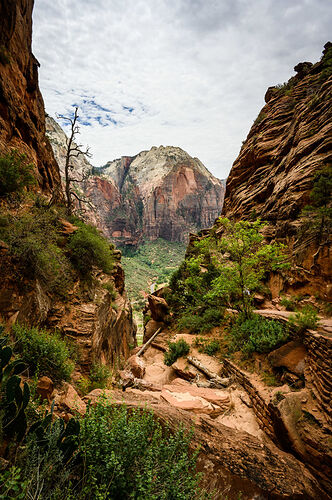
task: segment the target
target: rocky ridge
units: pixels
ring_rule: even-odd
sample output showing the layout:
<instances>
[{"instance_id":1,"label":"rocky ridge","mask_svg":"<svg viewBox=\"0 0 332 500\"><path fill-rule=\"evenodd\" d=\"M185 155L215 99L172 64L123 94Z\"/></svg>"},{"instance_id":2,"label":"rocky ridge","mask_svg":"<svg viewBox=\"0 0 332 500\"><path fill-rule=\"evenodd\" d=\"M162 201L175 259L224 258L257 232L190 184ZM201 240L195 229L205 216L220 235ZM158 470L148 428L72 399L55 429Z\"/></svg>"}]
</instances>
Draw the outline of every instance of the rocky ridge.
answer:
<instances>
[{"instance_id":1,"label":"rocky ridge","mask_svg":"<svg viewBox=\"0 0 332 500\"><path fill-rule=\"evenodd\" d=\"M92 203L95 209L85 208L87 218L98 226L108 238L118 245L137 245L142 241L163 238L170 241L187 241L189 232L195 232L214 223L222 208L224 193L224 182L214 177L197 158L193 158L179 147L161 146L144 151L133 157L125 156L110 162L100 168L93 168L82 155L76 160L75 166L79 172L90 170L92 174L84 183L76 185ZM61 171L64 165L66 149L66 137L60 126L51 118L47 117L47 134L50 140Z\"/></svg>"},{"instance_id":2,"label":"rocky ridge","mask_svg":"<svg viewBox=\"0 0 332 500\"><path fill-rule=\"evenodd\" d=\"M226 217L238 219L249 219L258 215L269 223L266 232L267 238L285 242L295 256L298 270L293 269L292 278L287 282L283 281L280 285L285 291L294 289L298 293L317 293L325 300L331 297L331 263L329 257L329 242L311 242L303 245L298 235L298 229L301 223L301 209L310 202L309 194L312 188L315 173L330 164L332 159L332 138L331 99L332 77L329 73L331 62L332 43L328 42L325 47L321 61L315 64L306 62L298 64L294 69L297 74L282 86L270 87L267 91L265 97L266 104L262 109L252 127L230 172L227 182L223 213Z\"/></svg>"}]
</instances>

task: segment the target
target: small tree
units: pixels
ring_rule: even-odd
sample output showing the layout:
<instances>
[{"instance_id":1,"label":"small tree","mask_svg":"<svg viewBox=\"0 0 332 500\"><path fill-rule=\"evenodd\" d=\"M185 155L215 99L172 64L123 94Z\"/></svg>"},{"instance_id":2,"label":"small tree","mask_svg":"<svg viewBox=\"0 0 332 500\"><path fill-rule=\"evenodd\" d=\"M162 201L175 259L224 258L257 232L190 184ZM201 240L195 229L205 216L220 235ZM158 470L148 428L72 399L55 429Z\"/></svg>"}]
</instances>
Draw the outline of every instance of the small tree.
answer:
<instances>
[{"instance_id":1,"label":"small tree","mask_svg":"<svg viewBox=\"0 0 332 500\"><path fill-rule=\"evenodd\" d=\"M218 239L207 238L198 244L208 246L213 261L220 274L212 281L211 290L205 295L209 299L220 297L225 304L235 308L247 318L251 316L253 304L253 294L261 288L263 279L268 271L274 271L289 268L284 251L285 246L278 243L267 244L261 232L266 224L258 219L254 222L242 221L234 223L226 218L220 218L219 222L224 230L222 237Z\"/></svg>"},{"instance_id":2,"label":"small tree","mask_svg":"<svg viewBox=\"0 0 332 500\"><path fill-rule=\"evenodd\" d=\"M70 135L67 139L67 147L65 163L65 191L67 211L68 215L71 215L73 211L73 197L77 199L79 202L86 203L90 202L86 199L79 197L73 188L73 183L81 183L85 181L89 174L89 172L84 171L80 173L80 178L77 171L74 175L75 166L73 162L73 158L77 158L83 156L90 158L92 157L88 147L83 151L82 149L83 145L77 145L75 142L76 135L79 134L79 127L77 123L79 115L78 114L78 107L75 107L74 118L58 115L59 118L70 123L71 131Z\"/></svg>"}]
</instances>

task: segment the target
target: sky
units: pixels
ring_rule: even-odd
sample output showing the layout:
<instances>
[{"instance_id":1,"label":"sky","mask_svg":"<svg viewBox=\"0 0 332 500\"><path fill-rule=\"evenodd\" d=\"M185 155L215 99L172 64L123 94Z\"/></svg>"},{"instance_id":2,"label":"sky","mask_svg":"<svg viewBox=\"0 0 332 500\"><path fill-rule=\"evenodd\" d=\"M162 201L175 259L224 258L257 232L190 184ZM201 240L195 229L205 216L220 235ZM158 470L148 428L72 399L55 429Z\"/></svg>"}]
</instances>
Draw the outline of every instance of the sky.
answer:
<instances>
[{"instance_id":1,"label":"sky","mask_svg":"<svg viewBox=\"0 0 332 500\"><path fill-rule=\"evenodd\" d=\"M33 51L40 63L40 87L44 98L46 111L55 118L57 113L70 117L75 106L79 106L80 132L79 142L90 147L93 156L91 163L97 167L123 155L130 156L159 145L179 146L194 157L198 157L216 177L226 178L253 123L264 103L264 95L268 87L286 81L294 74L293 67L301 61L317 62L320 58L323 46L331 37L332 15L332 0L35 0L33 19Z\"/></svg>"}]
</instances>

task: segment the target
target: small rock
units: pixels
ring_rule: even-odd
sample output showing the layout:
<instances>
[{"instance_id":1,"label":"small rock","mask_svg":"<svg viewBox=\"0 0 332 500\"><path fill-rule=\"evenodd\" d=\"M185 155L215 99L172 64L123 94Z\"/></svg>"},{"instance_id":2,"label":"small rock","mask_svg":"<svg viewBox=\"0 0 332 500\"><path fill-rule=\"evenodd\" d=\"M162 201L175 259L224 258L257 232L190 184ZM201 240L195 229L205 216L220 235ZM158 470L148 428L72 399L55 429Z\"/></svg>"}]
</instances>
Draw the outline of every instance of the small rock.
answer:
<instances>
[{"instance_id":1,"label":"small rock","mask_svg":"<svg viewBox=\"0 0 332 500\"><path fill-rule=\"evenodd\" d=\"M127 363L129 369L136 378L143 378L145 373L145 366L144 362L142 358L137 356L138 355L133 355L128 358Z\"/></svg>"},{"instance_id":2,"label":"small rock","mask_svg":"<svg viewBox=\"0 0 332 500\"><path fill-rule=\"evenodd\" d=\"M43 400L47 399L50 402L52 394L54 389L54 385L52 381L49 377L45 376L42 376L38 381L37 387L36 390L37 393L41 398Z\"/></svg>"},{"instance_id":3,"label":"small rock","mask_svg":"<svg viewBox=\"0 0 332 500\"><path fill-rule=\"evenodd\" d=\"M86 411L86 405L84 401L80 397L77 392L71 384L67 383L65 385L65 392L61 397L59 401L59 405L63 407L70 412L77 412L82 415L84 415Z\"/></svg>"}]
</instances>

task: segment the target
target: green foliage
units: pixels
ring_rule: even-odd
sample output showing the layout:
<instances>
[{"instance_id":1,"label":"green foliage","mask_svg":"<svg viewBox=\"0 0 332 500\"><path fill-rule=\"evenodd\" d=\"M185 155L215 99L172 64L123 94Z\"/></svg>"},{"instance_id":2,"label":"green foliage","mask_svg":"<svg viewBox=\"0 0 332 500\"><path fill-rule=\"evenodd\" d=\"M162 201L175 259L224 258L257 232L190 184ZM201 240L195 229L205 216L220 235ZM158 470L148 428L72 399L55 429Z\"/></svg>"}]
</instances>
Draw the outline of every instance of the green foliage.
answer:
<instances>
[{"instance_id":1,"label":"green foliage","mask_svg":"<svg viewBox=\"0 0 332 500\"><path fill-rule=\"evenodd\" d=\"M109 243L101 234L96 227L85 223L73 217L73 222L80 228L70 236L68 247L70 250L70 258L74 266L81 275L85 277L90 277L93 266L96 266L100 268L106 273L110 273L113 267L113 253Z\"/></svg>"},{"instance_id":2,"label":"green foliage","mask_svg":"<svg viewBox=\"0 0 332 500\"><path fill-rule=\"evenodd\" d=\"M37 279L48 291L64 297L72 279L71 274L70 263L67 258L62 247L58 246L61 240L59 232L61 227L57 213L51 210L39 209L34 209L31 213L26 214L19 218L8 216L6 225L0 227L0 238L8 243L10 252L16 259L20 274L30 279Z\"/></svg>"},{"instance_id":3,"label":"green foliage","mask_svg":"<svg viewBox=\"0 0 332 500\"><path fill-rule=\"evenodd\" d=\"M173 342L169 342L168 345L169 346L169 350L164 353L164 361L165 365L170 366L180 357L185 356L189 353L190 349L190 347L188 343L184 340L182 339L177 340L179 341Z\"/></svg>"},{"instance_id":4,"label":"green foliage","mask_svg":"<svg viewBox=\"0 0 332 500\"><path fill-rule=\"evenodd\" d=\"M112 373L110 369L106 366L102 364L98 363L94 363L91 368L90 372L90 376L91 384L90 390L92 390L96 388L102 388L102 389L107 387L112 377Z\"/></svg>"},{"instance_id":5,"label":"green foliage","mask_svg":"<svg viewBox=\"0 0 332 500\"><path fill-rule=\"evenodd\" d=\"M320 81L323 82L327 80L332 74L332 46L331 46L326 49L325 53L322 57L322 60L321 58L323 68L320 75Z\"/></svg>"},{"instance_id":6,"label":"green foliage","mask_svg":"<svg viewBox=\"0 0 332 500\"><path fill-rule=\"evenodd\" d=\"M301 213L302 219L298 234L299 242L299 248L303 247L305 250L311 242L322 243L329 243L332 227L332 208L331 204L332 194L332 165L330 164L317 171L313 179L313 188L310 193L310 197L312 204L305 207Z\"/></svg>"},{"instance_id":7,"label":"green foliage","mask_svg":"<svg viewBox=\"0 0 332 500\"><path fill-rule=\"evenodd\" d=\"M206 339L203 337L197 337L196 336L194 344L196 348L197 346L200 353L201 352L209 355L212 356L218 352L220 348L220 343L218 340L214 339L210 340Z\"/></svg>"},{"instance_id":8,"label":"green foliage","mask_svg":"<svg viewBox=\"0 0 332 500\"><path fill-rule=\"evenodd\" d=\"M44 330L41 330L36 327L29 328L23 325L15 324L12 329L16 342L16 348L20 351L23 361L27 363L34 373L38 366L41 374L50 376L54 380L59 382L63 380L69 380L75 364L70 359L70 350L66 342L61 339L60 335L56 332L50 333Z\"/></svg>"},{"instance_id":9,"label":"green foliage","mask_svg":"<svg viewBox=\"0 0 332 500\"><path fill-rule=\"evenodd\" d=\"M125 272L126 280L126 289L131 300L141 309L144 304L142 292L148 293L152 292L150 288L152 283L161 284L168 282L172 273L179 266L185 255L186 245L182 243L172 242L159 238L157 240L143 243L137 250L123 248L122 264Z\"/></svg>"},{"instance_id":10,"label":"green foliage","mask_svg":"<svg viewBox=\"0 0 332 500\"><path fill-rule=\"evenodd\" d=\"M253 222L243 221L232 223L228 218L220 218L219 222L224 231L222 237L216 241L211 238L203 239L202 244L209 249L215 266L218 271L218 276L211 282L211 290L203 297L212 300L216 298L222 299L225 305L235 308L248 319L251 315L254 293L262 288L262 282L268 271L275 271L289 268L284 251L285 247L278 243L267 244L261 232L265 224L258 219Z\"/></svg>"},{"instance_id":11,"label":"green foliage","mask_svg":"<svg viewBox=\"0 0 332 500\"><path fill-rule=\"evenodd\" d=\"M242 351L247 357L254 352L263 353L269 352L287 341L289 334L281 323L277 321L265 319L258 315L254 314L247 320L244 316L240 315L230 329L230 345L231 351Z\"/></svg>"},{"instance_id":12,"label":"green foliage","mask_svg":"<svg viewBox=\"0 0 332 500\"><path fill-rule=\"evenodd\" d=\"M24 500L28 497L26 497L27 482L22 480L22 473L21 469L15 466L13 466L8 469L0 472L0 500L7 500L11 499L20 500Z\"/></svg>"},{"instance_id":13,"label":"green foliage","mask_svg":"<svg viewBox=\"0 0 332 500\"><path fill-rule=\"evenodd\" d=\"M112 282L110 282L103 284L102 287L107 290L110 296L111 300L114 300L116 297L116 291Z\"/></svg>"},{"instance_id":14,"label":"green foliage","mask_svg":"<svg viewBox=\"0 0 332 500\"><path fill-rule=\"evenodd\" d=\"M289 319L290 323L296 327L298 333L302 333L308 329L316 329L318 325L318 315L316 310L310 305L307 305L303 307L301 311L296 311L294 315L291 315Z\"/></svg>"},{"instance_id":15,"label":"green foliage","mask_svg":"<svg viewBox=\"0 0 332 500\"><path fill-rule=\"evenodd\" d=\"M254 122L254 125L258 125L260 123L266 118L266 114L265 113L261 111L257 117Z\"/></svg>"},{"instance_id":16,"label":"green foliage","mask_svg":"<svg viewBox=\"0 0 332 500\"><path fill-rule=\"evenodd\" d=\"M224 315L224 309L220 308L212 308L207 309L200 314L199 313L195 314L190 311L183 313L180 317L177 323L177 326L179 330L186 328L192 333L202 333L210 331L214 327L220 325L223 319Z\"/></svg>"},{"instance_id":17,"label":"green foliage","mask_svg":"<svg viewBox=\"0 0 332 500\"><path fill-rule=\"evenodd\" d=\"M287 82L281 83L276 85L275 87L280 95L291 95L293 86L294 84L292 79L291 79Z\"/></svg>"},{"instance_id":18,"label":"green foliage","mask_svg":"<svg viewBox=\"0 0 332 500\"><path fill-rule=\"evenodd\" d=\"M201 499L201 493L198 488L199 477L195 471L197 453L192 454L189 450L191 434L186 434L182 428L173 434L167 428L163 428L155 419L151 411L141 409L129 411L125 406L119 407L113 407L110 403L102 402L94 408L90 408L87 415L81 425L81 450L84 466L83 481L81 494L77 493L77 498L157 499Z\"/></svg>"},{"instance_id":19,"label":"green foliage","mask_svg":"<svg viewBox=\"0 0 332 500\"><path fill-rule=\"evenodd\" d=\"M0 338L0 412L2 437L22 439L25 433L27 425L25 410L29 402L30 396L29 385L25 382L22 390L21 385L21 378L17 375L22 372L25 367L24 363L20 360L11 361L12 355L12 351L11 347L7 345L6 339Z\"/></svg>"},{"instance_id":20,"label":"green foliage","mask_svg":"<svg viewBox=\"0 0 332 500\"><path fill-rule=\"evenodd\" d=\"M0 157L0 198L15 193L21 193L24 189L24 188L32 185L36 183L33 173L33 165L28 163L25 154L20 154L15 149L10 152Z\"/></svg>"}]
</instances>

